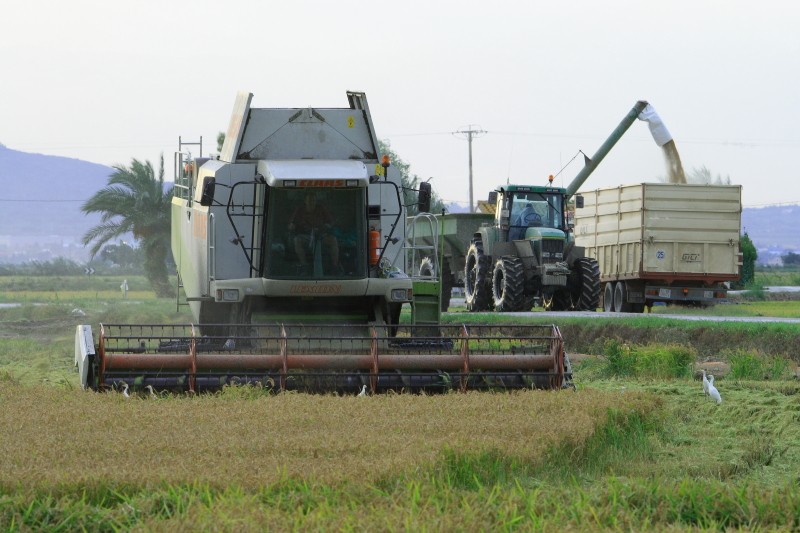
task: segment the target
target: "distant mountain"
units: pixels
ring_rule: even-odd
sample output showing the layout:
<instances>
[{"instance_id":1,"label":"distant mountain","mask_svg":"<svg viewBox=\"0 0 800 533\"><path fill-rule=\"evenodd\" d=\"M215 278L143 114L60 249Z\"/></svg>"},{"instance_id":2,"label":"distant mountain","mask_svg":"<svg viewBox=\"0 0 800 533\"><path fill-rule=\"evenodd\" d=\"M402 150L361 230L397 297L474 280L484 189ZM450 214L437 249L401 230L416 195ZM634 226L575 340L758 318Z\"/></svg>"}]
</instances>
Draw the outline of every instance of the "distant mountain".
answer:
<instances>
[{"instance_id":1,"label":"distant mountain","mask_svg":"<svg viewBox=\"0 0 800 533\"><path fill-rule=\"evenodd\" d=\"M80 242L83 233L100 222L99 215L86 216L79 209L88 198L107 185L107 180L113 168L76 159L23 152L10 149L0 144L0 263L15 263L36 259L45 260L57 257L65 257L82 261L88 259L88 253ZM759 251L759 262L774 261L787 251L800 252L800 205L755 208L744 208L742 218L742 224ZM454 202L446 206L449 212L466 212L467 208Z\"/></svg>"},{"instance_id":2,"label":"distant mountain","mask_svg":"<svg viewBox=\"0 0 800 533\"><path fill-rule=\"evenodd\" d=\"M756 208L744 208L742 215L742 227L747 233L758 250L758 263L775 262L788 251L800 252L800 205L787 205Z\"/></svg>"},{"instance_id":3,"label":"distant mountain","mask_svg":"<svg viewBox=\"0 0 800 533\"><path fill-rule=\"evenodd\" d=\"M80 239L89 228L99 223L99 215L86 216L79 208L92 195L106 185L113 168L76 159L15 151L0 144L0 224L0 262L18 262L30 259L46 259L50 256L64 256L76 259L82 257ZM49 250L46 254L37 253L43 249Z\"/></svg>"}]
</instances>

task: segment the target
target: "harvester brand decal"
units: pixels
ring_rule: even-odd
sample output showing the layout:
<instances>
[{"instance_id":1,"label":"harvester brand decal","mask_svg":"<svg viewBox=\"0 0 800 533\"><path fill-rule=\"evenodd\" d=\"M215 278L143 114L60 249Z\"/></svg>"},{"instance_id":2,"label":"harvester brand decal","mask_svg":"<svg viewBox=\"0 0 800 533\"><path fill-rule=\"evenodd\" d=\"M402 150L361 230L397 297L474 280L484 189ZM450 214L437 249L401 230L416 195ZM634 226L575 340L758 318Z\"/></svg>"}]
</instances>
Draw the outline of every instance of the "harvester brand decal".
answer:
<instances>
[{"instance_id":1,"label":"harvester brand decal","mask_svg":"<svg viewBox=\"0 0 800 533\"><path fill-rule=\"evenodd\" d=\"M193 237L200 239L207 239L207 214L199 212L195 212L192 218L192 231Z\"/></svg>"},{"instance_id":2,"label":"harvester brand decal","mask_svg":"<svg viewBox=\"0 0 800 533\"><path fill-rule=\"evenodd\" d=\"M339 180L299 180L299 187L345 187L345 180L337 179Z\"/></svg>"},{"instance_id":3,"label":"harvester brand decal","mask_svg":"<svg viewBox=\"0 0 800 533\"><path fill-rule=\"evenodd\" d=\"M700 262L700 254L698 253L684 253L682 256L682 261L687 262Z\"/></svg>"},{"instance_id":4,"label":"harvester brand decal","mask_svg":"<svg viewBox=\"0 0 800 533\"><path fill-rule=\"evenodd\" d=\"M342 287L340 284L327 284L323 285L317 284L295 284L290 286L289 292L292 294L319 295L323 295L340 294Z\"/></svg>"},{"instance_id":5,"label":"harvester brand decal","mask_svg":"<svg viewBox=\"0 0 800 533\"><path fill-rule=\"evenodd\" d=\"M378 176L383 176L384 174L384 170L382 166L383 165L377 164L375 166L375 175Z\"/></svg>"},{"instance_id":6,"label":"harvester brand decal","mask_svg":"<svg viewBox=\"0 0 800 533\"><path fill-rule=\"evenodd\" d=\"M353 116L348 116L347 118L347 122L348 128L354 128L355 124L355 120Z\"/></svg>"},{"instance_id":7,"label":"harvester brand decal","mask_svg":"<svg viewBox=\"0 0 800 533\"><path fill-rule=\"evenodd\" d=\"M661 249L660 249L656 251L656 257L658 260L662 260L665 259L666 255L665 251Z\"/></svg>"}]
</instances>

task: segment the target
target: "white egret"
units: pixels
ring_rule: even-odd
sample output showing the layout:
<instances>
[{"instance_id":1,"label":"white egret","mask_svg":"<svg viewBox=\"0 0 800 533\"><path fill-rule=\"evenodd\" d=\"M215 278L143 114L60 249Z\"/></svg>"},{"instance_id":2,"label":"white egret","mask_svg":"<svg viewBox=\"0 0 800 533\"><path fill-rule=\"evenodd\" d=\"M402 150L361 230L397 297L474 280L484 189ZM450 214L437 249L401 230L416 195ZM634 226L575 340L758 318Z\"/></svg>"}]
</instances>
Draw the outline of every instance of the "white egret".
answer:
<instances>
[{"instance_id":1,"label":"white egret","mask_svg":"<svg viewBox=\"0 0 800 533\"><path fill-rule=\"evenodd\" d=\"M718 404L722 402L722 399L720 393L714 385L714 379L713 375L709 375L709 380L708 393L711 398Z\"/></svg>"},{"instance_id":2,"label":"white egret","mask_svg":"<svg viewBox=\"0 0 800 533\"><path fill-rule=\"evenodd\" d=\"M709 381L707 377L706 371L704 368L702 371L702 383L704 394L709 394Z\"/></svg>"},{"instance_id":3,"label":"white egret","mask_svg":"<svg viewBox=\"0 0 800 533\"><path fill-rule=\"evenodd\" d=\"M366 396L366 391L367 387L366 385L362 385L362 388L360 392L357 396L360 397Z\"/></svg>"},{"instance_id":4,"label":"white egret","mask_svg":"<svg viewBox=\"0 0 800 533\"><path fill-rule=\"evenodd\" d=\"M125 398L130 398L129 391L128 393L129 388L128 384L124 382L121 382L123 386L123 390L122 393Z\"/></svg>"},{"instance_id":5,"label":"white egret","mask_svg":"<svg viewBox=\"0 0 800 533\"><path fill-rule=\"evenodd\" d=\"M157 399L158 397L154 391L152 385L146 385L145 388L146 389L149 391L149 395L151 399Z\"/></svg>"}]
</instances>

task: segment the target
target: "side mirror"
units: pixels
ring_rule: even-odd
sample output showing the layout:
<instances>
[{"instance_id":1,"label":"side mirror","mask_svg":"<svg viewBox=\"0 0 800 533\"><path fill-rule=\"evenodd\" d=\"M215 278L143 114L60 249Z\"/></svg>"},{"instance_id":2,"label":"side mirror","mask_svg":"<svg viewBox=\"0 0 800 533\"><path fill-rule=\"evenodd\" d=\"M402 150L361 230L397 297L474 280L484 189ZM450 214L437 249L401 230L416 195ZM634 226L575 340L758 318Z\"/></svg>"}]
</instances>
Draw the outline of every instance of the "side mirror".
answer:
<instances>
[{"instance_id":1,"label":"side mirror","mask_svg":"<svg viewBox=\"0 0 800 533\"><path fill-rule=\"evenodd\" d=\"M584 200L583 196L579 195L575 195L575 203L576 209L580 209L584 207Z\"/></svg>"},{"instance_id":2,"label":"side mirror","mask_svg":"<svg viewBox=\"0 0 800 533\"><path fill-rule=\"evenodd\" d=\"M215 188L215 177L209 177L204 179L202 193L200 203L203 206L207 207L212 205L214 200Z\"/></svg>"},{"instance_id":3,"label":"side mirror","mask_svg":"<svg viewBox=\"0 0 800 533\"><path fill-rule=\"evenodd\" d=\"M491 205L496 205L498 192L496 191L491 191L488 196L488 203Z\"/></svg>"},{"instance_id":4,"label":"side mirror","mask_svg":"<svg viewBox=\"0 0 800 533\"><path fill-rule=\"evenodd\" d=\"M429 213L431 208L431 184L427 182L420 182L419 185L418 206L419 212Z\"/></svg>"}]
</instances>

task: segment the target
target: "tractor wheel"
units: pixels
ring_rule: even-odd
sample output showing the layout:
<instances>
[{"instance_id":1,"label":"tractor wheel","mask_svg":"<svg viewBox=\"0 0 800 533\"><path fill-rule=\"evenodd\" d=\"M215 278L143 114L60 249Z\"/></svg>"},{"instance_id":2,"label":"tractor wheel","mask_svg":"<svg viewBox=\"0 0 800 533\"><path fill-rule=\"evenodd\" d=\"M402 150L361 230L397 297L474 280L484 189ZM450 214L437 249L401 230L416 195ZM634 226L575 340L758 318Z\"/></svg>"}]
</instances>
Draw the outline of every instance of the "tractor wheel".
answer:
<instances>
[{"instance_id":1,"label":"tractor wheel","mask_svg":"<svg viewBox=\"0 0 800 533\"><path fill-rule=\"evenodd\" d=\"M421 277L430 278L434 278L434 268L433 261L430 257L426 257L421 260L418 275Z\"/></svg>"},{"instance_id":2,"label":"tractor wheel","mask_svg":"<svg viewBox=\"0 0 800 533\"><path fill-rule=\"evenodd\" d=\"M576 310L596 311L599 304L600 290L600 275L599 266L596 260L592 258L584 257L576 260L574 264L575 275L579 282L577 286L573 287L573 297L576 301Z\"/></svg>"},{"instance_id":3,"label":"tractor wheel","mask_svg":"<svg viewBox=\"0 0 800 533\"><path fill-rule=\"evenodd\" d=\"M492 282L492 293L495 310L501 312L508 312L521 311L525 302L524 291L524 266L520 258L511 256L506 256L497 260L493 269Z\"/></svg>"},{"instance_id":4,"label":"tractor wheel","mask_svg":"<svg viewBox=\"0 0 800 533\"><path fill-rule=\"evenodd\" d=\"M440 301L441 311L447 311L449 307L453 285L453 279L448 258L443 258L441 271L439 274L439 281L441 284L441 297ZM433 262L430 256L422 259L419 270L419 276L424 277L432 278L434 274Z\"/></svg>"},{"instance_id":5,"label":"tractor wheel","mask_svg":"<svg viewBox=\"0 0 800 533\"><path fill-rule=\"evenodd\" d=\"M449 307L454 283L453 280L453 275L450 268L450 263L447 257L442 260L441 289L441 311L447 311Z\"/></svg>"},{"instance_id":6,"label":"tractor wheel","mask_svg":"<svg viewBox=\"0 0 800 533\"><path fill-rule=\"evenodd\" d=\"M465 266L465 301L467 310L475 312L489 309L490 305L491 291L489 281L489 258L484 255L482 243L481 239L476 239L470 246L467 255Z\"/></svg>"},{"instance_id":7,"label":"tractor wheel","mask_svg":"<svg viewBox=\"0 0 800 533\"><path fill-rule=\"evenodd\" d=\"M555 293L553 297L552 308L553 311L569 311L575 309L577 300L571 291L565 290L567 291L560 291Z\"/></svg>"}]
</instances>

